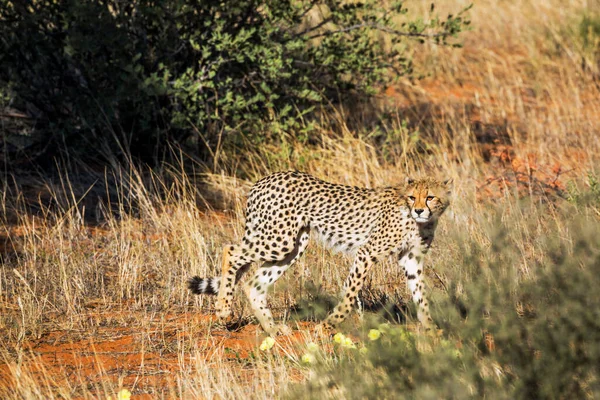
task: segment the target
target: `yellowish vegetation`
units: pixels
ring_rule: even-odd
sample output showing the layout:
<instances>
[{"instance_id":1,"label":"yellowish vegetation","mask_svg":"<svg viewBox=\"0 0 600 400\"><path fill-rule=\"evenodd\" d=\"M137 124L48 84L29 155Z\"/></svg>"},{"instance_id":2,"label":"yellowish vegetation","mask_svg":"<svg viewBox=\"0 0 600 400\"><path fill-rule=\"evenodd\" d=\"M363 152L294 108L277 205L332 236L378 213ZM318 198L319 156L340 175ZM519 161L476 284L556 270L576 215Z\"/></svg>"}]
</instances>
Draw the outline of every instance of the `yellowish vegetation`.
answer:
<instances>
[{"instance_id":1,"label":"yellowish vegetation","mask_svg":"<svg viewBox=\"0 0 600 400\"><path fill-rule=\"evenodd\" d=\"M319 144L303 144L290 138L277 148L265 147L257 154L245 154L243 165L223 156L211 171L202 171L203 186L197 187L197 176L177 167L155 175L137 171L97 177L106 187L113 202L95 208L83 207L67 175L58 183L45 182L45 200L31 207L31 195L8 181L3 186L0 234L0 398L117 398L122 388L154 398L274 398L282 395L293 384L309 377L315 349L307 353L305 343L318 342L330 353L332 344L319 342L310 323L292 321L290 307L309 296L307 282L330 294L338 293L348 270L348 260L314 245L276 287L270 301L277 317L286 320L298 334L280 339L266 351L258 351L265 334L248 323L251 312L240 295L233 308L240 319L240 331L227 331L212 321L213 299L193 296L186 289L186 280L192 275L209 276L218 273L220 247L241 237L245 194L252 180L275 170L296 168L334 182L371 187L398 184L407 175L432 175L455 178L455 195L451 210L443 219L428 264L436 269L427 273L434 299L444 296L447 285L461 286L470 276L458 270L464 253L459 244L473 242L485 247L492 243L491 226L500 223L521 239L519 272L527 280L533 261L541 257L538 238L552 231L569 243L572 233L551 206L545 214L520 205L523 197L539 204L560 204L568 188L585 189L588 173L596 173L600 158L600 60L597 47L586 45L579 28L584 15L594 16L593 2L547 0L525 1L480 0L469 13L473 30L464 34L464 49L448 49L429 44L411 46L418 72L426 76L421 81L404 80L382 92L371 111L337 109L326 114L328 128L321 131ZM407 298L402 277L388 261L371 272L367 290L373 296L385 295L394 299ZM459 9L468 3L458 0L445 2L434 14ZM388 126L374 126L370 112L389 113ZM410 7L413 14L428 15L429 9L418 10L418 2ZM589 219L597 224L600 211L592 209ZM361 327L356 319L349 329ZM494 365L481 368L494 372ZM97 217L100 225L89 223Z\"/></svg>"}]
</instances>

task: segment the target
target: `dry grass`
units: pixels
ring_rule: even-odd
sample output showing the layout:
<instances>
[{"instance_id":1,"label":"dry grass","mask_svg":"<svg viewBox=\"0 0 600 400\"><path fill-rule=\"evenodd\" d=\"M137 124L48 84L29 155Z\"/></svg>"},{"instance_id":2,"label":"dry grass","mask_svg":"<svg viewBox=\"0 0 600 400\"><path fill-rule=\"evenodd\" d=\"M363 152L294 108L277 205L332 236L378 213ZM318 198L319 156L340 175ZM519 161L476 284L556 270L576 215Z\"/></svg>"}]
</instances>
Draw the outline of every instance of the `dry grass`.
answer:
<instances>
[{"instance_id":1,"label":"dry grass","mask_svg":"<svg viewBox=\"0 0 600 400\"><path fill-rule=\"evenodd\" d=\"M117 178L98 176L114 201L97 209L84 208L67 176L57 183L45 183L44 200L33 209L24 201L32 196L22 191L22 185L5 182L0 203L4 216L0 234L0 398L104 398L124 387L148 398L275 398L285 393L291 382L302 382L311 371L299 362L306 342L313 340L312 323L288 322L298 330L294 337L280 339L274 350L263 354L257 349L264 335L254 324L246 325L250 313L240 295L235 306L242 327L230 332L212 321L213 299L192 297L185 288L186 279L193 275L215 275L221 246L241 236L244 196L250 182L225 174L203 174L204 183L223 197L224 211L206 209L206 190L199 191L180 167L157 175L115 172ZM428 77L418 82L403 81L383 93L377 108L391 114L384 126L374 127L365 114L349 118L343 109L328 116L337 122L336 132L323 129L320 146L307 146L291 141L280 148L265 148L243 166L245 175L255 178L278 169L297 168L335 182L368 186L394 185L410 173L453 176L457 189L452 210L442 221L437 242L428 262L438 270L429 274L434 299L445 295L443 288L469 280L468 271L459 270L463 247L470 242L489 247L494 224L509 226L511 235L519 238L520 274L525 280L544 249L536 239L553 231L568 243L571 236L560 213L550 206L544 214L522 206L518 199L526 197L538 203L559 204L568 184L584 188L587 174L595 171L600 160L600 97L598 79L598 59L582 43L577 26L584 12L591 13L594 2L545 0L531 2L482 0L470 12L473 30L465 34L464 49L443 49L430 45L415 48L415 62ZM306 283L321 285L325 293L338 293L348 268L348 260L311 245L305 257L279 282L271 300L279 318L290 318L290 307L308 296ZM404 296L402 277L387 263L372 272L369 290L396 298ZM458 0L443 5L451 11L467 4ZM234 163L224 158L222 168L227 171ZM360 120L366 128L355 128ZM101 224L90 224L97 217Z\"/></svg>"}]
</instances>

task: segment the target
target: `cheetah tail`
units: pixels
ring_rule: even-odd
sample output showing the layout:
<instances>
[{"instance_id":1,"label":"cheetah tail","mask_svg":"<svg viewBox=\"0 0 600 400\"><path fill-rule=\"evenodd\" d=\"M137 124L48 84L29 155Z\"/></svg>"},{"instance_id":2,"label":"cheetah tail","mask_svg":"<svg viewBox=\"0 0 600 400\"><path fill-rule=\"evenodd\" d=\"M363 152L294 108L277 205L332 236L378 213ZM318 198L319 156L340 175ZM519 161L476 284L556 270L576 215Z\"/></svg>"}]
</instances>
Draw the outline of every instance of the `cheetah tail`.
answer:
<instances>
[{"instance_id":1,"label":"cheetah tail","mask_svg":"<svg viewBox=\"0 0 600 400\"><path fill-rule=\"evenodd\" d=\"M198 294L217 295L219 291L221 277L211 278L202 278L195 276L188 280L188 287L194 294Z\"/></svg>"}]
</instances>

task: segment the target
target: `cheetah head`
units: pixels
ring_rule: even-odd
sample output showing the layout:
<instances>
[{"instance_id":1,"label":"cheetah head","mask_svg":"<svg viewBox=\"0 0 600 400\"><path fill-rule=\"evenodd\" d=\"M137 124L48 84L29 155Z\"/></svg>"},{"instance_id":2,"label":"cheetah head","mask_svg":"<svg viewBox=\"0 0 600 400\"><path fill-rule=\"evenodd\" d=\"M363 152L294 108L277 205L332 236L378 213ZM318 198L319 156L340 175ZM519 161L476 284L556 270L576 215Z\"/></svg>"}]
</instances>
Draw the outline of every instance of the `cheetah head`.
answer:
<instances>
[{"instance_id":1,"label":"cheetah head","mask_svg":"<svg viewBox=\"0 0 600 400\"><path fill-rule=\"evenodd\" d=\"M407 204L410 210L410 214L417 223L426 223L430 221L434 221L441 216L449 204L450 194L452 187L452 180L440 181L431 178L417 179L407 178L405 195Z\"/></svg>"}]
</instances>

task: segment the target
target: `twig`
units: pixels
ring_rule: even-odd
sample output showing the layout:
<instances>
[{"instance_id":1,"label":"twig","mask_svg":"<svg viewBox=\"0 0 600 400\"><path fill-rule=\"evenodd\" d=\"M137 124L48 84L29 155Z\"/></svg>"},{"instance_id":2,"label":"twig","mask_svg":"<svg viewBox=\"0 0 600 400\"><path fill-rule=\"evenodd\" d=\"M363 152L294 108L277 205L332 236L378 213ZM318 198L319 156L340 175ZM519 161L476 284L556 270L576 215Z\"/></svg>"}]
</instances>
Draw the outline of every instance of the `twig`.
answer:
<instances>
[{"instance_id":1,"label":"twig","mask_svg":"<svg viewBox=\"0 0 600 400\"><path fill-rule=\"evenodd\" d=\"M452 34L449 32L442 32L431 34L411 32L406 32L400 31L377 24L367 23L363 23L344 28L334 31L329 31L314 35L307 39L312 39L320 37L325 36L331 35L339 33L343 33L362 28L371 28L379 30L383 32L390 33L398 36L426 38L430 39L440 37L444 37Z\"/></svg>"},{"instance_id":2,"label":"twig","mask_svg":"<svg viewBox=\"0 0 600 400\"><path fill-rule=\"evenodd\" d=\"M31 117L25 114L17 112L12 112L8 111L10 112L0 113L0 118L8 117L9 118L15 118L28 119L32 119Z\"/></svg>"},{"instance_id":3,"label":"twig","mask_svg":"<svg viewBox=\"0 0 600 400\"><path fill-rule=\"evenodd\" d=\"M434 274L441 284L446 292L448 293L448 291L447 287L444 282L436 271L432 269L433 274Z\"/></svg>"},{"instance_id":4,"label":"twig","mask_svg":"<svg viewBox=\"0 0 600 400\"><path fill-rule=\"evenodd\" d=\"M295 38L306 34L315 30L332 21L332 18L330 17L325 19L316 25L294 35L292 36ZM317 36L319 35L311 37L311 38L315 37L319 37Z\"/></svg>"}]
</instances>

